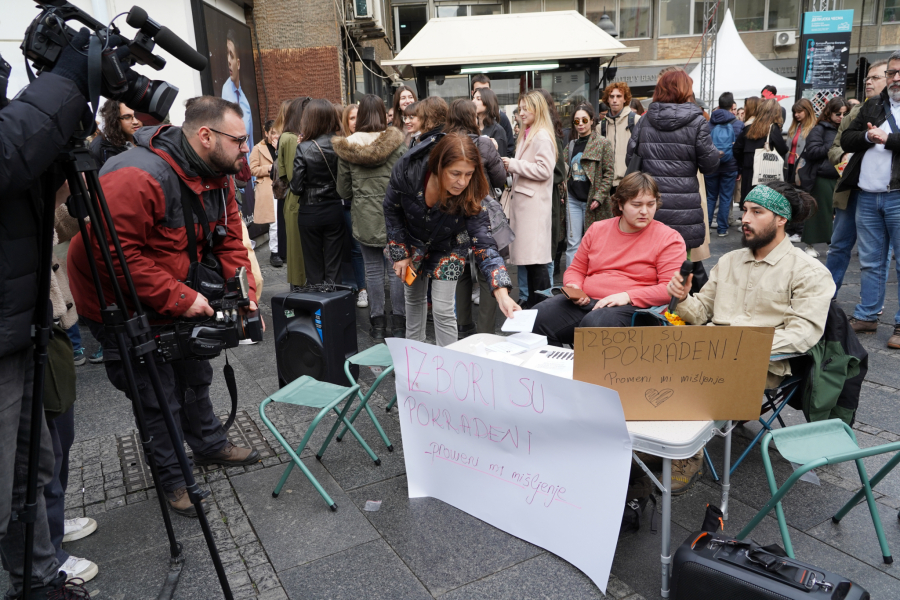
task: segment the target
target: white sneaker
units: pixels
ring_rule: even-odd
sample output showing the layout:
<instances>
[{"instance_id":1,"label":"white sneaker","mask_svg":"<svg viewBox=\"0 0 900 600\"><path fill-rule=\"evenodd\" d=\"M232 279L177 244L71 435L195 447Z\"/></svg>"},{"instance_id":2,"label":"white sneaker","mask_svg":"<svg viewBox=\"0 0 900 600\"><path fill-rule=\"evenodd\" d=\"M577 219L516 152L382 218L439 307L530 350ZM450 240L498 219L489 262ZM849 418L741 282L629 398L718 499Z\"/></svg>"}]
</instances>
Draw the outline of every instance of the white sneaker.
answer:
<instances>
[{"instance_id":1,"label":"white sneaker","mask_svg":"<svg viewBox=\"0 0 900 600\"><path fill-rule=\"evenodd\" d=\"M475 306L480 305L480 287L478 287L473 290L472 296L472 300Z\"/></svg>"},{"instance_id":2,"label":"white sneaker","mask_svg":"<svg viewBox=\"0 0 900 600\"><path fill-rule=\"evenodd\" d=\"M81 539L93 533L97 528L97 523L93 518L83 518L67 519L64 522L64 533L63 542L69 542Z\"/></svg>"},{"instance_id":3,"label":"white sneaker","mask_svg":"<svg viewBox=\"0 0 900 600\"><path fill-rule=\"evenodd\" d=\"M815 258L819 256L819 254L817 250L811 245L807 245L806 249L805 247L805 252L810 256Z\"/></svg>"},{"instance_id":4,"label":"white sneaker","mask_svg":"<svg viewBox=\"0 0 900 600\"><path fill-rule=\"evenodd\" d=\"M259 343L249 338L247 338L239 340L239 345L251 345Z\"/></svg>"},{"instance_id":5,"label":"white sneaker","mask_svg":"<svg viewBox=\"0 0 900 600\"><path fill-rule=\"evenodd\" d=\"M800 243L801 239L800 235L796 234L792 234L788 238L790 242L795 243Z\"/></svg>"},{"instance_id":6,"label":"white sneaker","mask_svg":"<svg viewBox=\"0 0 900 600\"><path fill-rule=\"evenodd\" d=\"M86 582L91 580L98 574L99 570L98 566L89 560L73 556L70 556L68 560L58 570L66 572L66 579L70 580L74 578L79 578Z\"/></svg>"},{"instance_id":7,"label":"white sneaker","mask_svg":"<svg viewBox=\"0 0 900 600\"><path fill-rule=\"evenodd\" d=\"M361 290L358 295L356 305L359 308L365 308L369 306L367 290Z\"/></svg>"}]
</instances>

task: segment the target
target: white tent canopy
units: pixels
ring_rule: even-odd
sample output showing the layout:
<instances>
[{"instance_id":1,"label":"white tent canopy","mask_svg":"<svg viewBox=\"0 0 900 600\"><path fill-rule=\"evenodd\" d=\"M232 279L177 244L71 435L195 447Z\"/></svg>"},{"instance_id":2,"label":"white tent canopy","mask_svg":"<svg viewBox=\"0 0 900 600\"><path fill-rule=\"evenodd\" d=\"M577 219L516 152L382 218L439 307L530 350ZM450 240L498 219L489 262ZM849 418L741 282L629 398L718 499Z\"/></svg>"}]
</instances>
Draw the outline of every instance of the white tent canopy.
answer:
<instances>
[{"instance_id":1,"label":"white tent canopy","mask_svg":"<svg viewBox=\"0 0 900 600\"><path fill-rule=\"evenodd\" d=\"M445 65L466 65L496 63L528 63L566 59L611 57L626 53L639 51L638 47L630 48L617 41L576 11L546 12L429 19L426 24L392 61L382 61L382 65L425 67Z\"/></svg>"},{"instance_id":2,"label":"white tent canopy","mask_svg":"<svg viewBox=\"0 0 900 600\"><path fill-rule=\"evenodd\" d=\"M747 97L760 96L762 88L767 85L776 86L779 98L786 96L779 101L788 113L788 122L784 125L789 125L791 108L795 100L795 81L773 72L758 61L746 47L737 30L730 9L726 13L716 38L716 57L714 91L714 105L710 109L716 108L715 102L722 93L731 92L740 106ZM693 91L699 98L700 88L700 67L699 63L690 73L693 80Z\"/></svg>"}]
</instances>

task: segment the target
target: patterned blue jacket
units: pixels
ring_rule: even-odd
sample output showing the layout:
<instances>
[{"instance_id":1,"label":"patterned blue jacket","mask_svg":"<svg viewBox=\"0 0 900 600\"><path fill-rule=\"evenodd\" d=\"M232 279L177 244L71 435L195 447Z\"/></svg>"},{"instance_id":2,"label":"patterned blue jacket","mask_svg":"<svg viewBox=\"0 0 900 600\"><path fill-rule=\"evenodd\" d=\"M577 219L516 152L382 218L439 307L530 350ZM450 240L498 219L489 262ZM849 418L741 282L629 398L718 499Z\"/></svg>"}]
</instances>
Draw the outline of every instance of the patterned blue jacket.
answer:
<instances>
[{"instance_id":1,"label":"patterned blue jacket","mask_svg":"<svg viewBox=\"0 0 900 600\"><path fill-rule=\"evenodd\" d=\"M430 151L444 135L437 130L422 135L419 142L394 164L383 204L387 231L387 257L394 262L411 257L415 271L437 280L453 281L459 278L465 268L469 247L473 250L476 262L493 290L503 287L511 288L511 281L492 235L488 213L484 210L471 217L441 213L439 205L429 209L425 202L424 185ZM432 243L426 248L429 238ZM440 231L433 231L439 225Z\"/></svg>"}]
</instances>

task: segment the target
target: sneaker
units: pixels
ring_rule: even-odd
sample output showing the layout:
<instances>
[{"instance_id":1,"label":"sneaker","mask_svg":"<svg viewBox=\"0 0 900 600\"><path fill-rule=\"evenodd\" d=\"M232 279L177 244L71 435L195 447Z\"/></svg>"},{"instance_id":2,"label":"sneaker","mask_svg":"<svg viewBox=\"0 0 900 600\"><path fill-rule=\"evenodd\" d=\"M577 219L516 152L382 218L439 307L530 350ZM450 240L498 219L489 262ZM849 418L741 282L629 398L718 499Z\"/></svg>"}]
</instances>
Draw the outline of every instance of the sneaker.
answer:
<instances>
[{"instance_id":1,"label":"sneaker","mask_svg":"<svg viewBox=\"0 0 900 600\"><path fill-rule=\"evenodd\" d=\"M219 451L209 455L202 456L194 455L194 462L197 466L217 464L227 467L242 466L252 465L260 461L260 457L258 451L254 449L249 449L236 446L226 440L225 446Z\"/></svg>"},{"instance_id":2,"label":"sneaker","mask_svg":"<svg viewBox=\"0 0 900 600\"><path fill-rule=\"evenodd\" d=\"M270 257L270 265L277 268L281 268L283 266L284 262L281 257L276 254L272 254Z\"/></svg>"},{"instance_id":3,"label":"sneaker","mask_svg":"<svg viewBox=\"0 0 900 600\"><path fill-rule=\"evenodd\" d=\"M179 515L191 518L197 518L196 509L192 503L185 487L181 487L171 492L175 499L169 499L169 509ZM201 500L204 513L209 513L210 505L205 498Z\"/></svg>"},{"instance_id":4,"label":"sneaker","mask_svg":"<svg viewBox=\"0 0 900 600\"><path fill-rule=\"evenodd\" d=\"M475 306L480 305L480 287L481 286L477 287L473 290L471 298Z\"/></svg>"},{"instance_id":5,"label":"sneaker","mask_svg":"<svg viewBox=\"0 0 900 600\"><path fill-rule=\"evenodd\" d=\"M801 242L801 238L799 234L793 234L788 237L790 242L795 243L799 243Z\"/></svg>"},{"instance_id":6,"label":"sneaker","mask_svg":"<svg viewBox=\"0 0 900 600\"><path fill-rule=\"evenodd\" d=\"M857 334L862 333L873 333L877 331L878 321L865 321L857 319L854 317L850 317L849 320L851 327Z\"/></svg>"},{"instance_id":7,"label":"sneaker","mask_svg":"<svg viewBox=\"0 0 900 600\"><path fill-rule=\"evenodd\" d=\"M736 218L732 218L729 222L730 226L738 227L742 227L742 219Z\"/></svg>"},{"instance_id":8,"label":"sneaker","mask_svg":"<svg viewBox=\"0 0 900 600\"><path fill-rule=\"evenodd\" d=\"M31 587L30 598L51 598L55 600L68 600L91 599L89 592L83 586L84 581L79 578L74 578L68 581L66 573L60 572L55 579L46 585L37 587ZM13 596L17 598L21 596Z\"/></svg>"},{"instance_id":9,"label":"sneaker","mask_svg":"<svg viewBox=\"0 0 900 600\"><path fill-rule=\"evenodd\" d=\"M258 341L253 340L249 338L247 338L239 340L239 345L253 345L258 343Z\"/></svg>"},{"instance_id":10,"label":"sneaker","mask_svg":"<svg viewBox=\"0 0 900 600\"><path fill-rule=\"evenodd\" d=\"M85 582L89 581L97 575L99 570L97 565L92 561L74 556L70 556L64 564L60 566L60 571L65 572L67 580L78 578Z\"/></svg>"},{"instance_id":11,"label":"sneaker","mask_svg":"<svg viewBox=\"0 0 900 600\"><path fill-rule=\"evenodd\" d=\"M97 364L103 362L103 351L102 346L95 352L88 359L91 364Z\"/></svg>"},{"instance_id":12,"label":"sneaker","mask_svg":"<svg viewBox=\"0 0 900 600\"><path fill-rule=\"evenodd\" d=\"M84 349L80 349L74 352L74 362L75 366L80 366L86 364L87 358L84 353Z\"/></svg>"},{"instance_id":13,"label":"sneaker","mask_svg":"<svg viewBox=\"0 0 900 600\"><path fill-rule=\"evenodd\" d=\"M358 293L356 305L359 308L365 308L369 306L367 290L363 289Z\"/></svg>"},{"instance_id":14,"label":"sneaker","mask_svg":"<svg viewBox=\"0 0 900 600\"><path fill-rule=\"evenodd\" d=\"M896 349L900 349L900 325L895 325L893 332L889 339L887 343L888 348Z\"/></svg>"},{"instance_id":15,"label":"sneaker","mask_svg":"<svg viewBox=\"0 0 900 600\"><path fill-rule=\"evenodd\" d=\"M703 473L703 456L702 451L698 455L688 459L678 460L673 460L671 467L672 474L671 481L671 490L672 496L678 496L687 492L693 486Z\"/></svg>"},{"instance_id":16,"label":"sneaker","mask_svg":"<svg viewBox=\"0 0 900 600\"><path fill-rule=\"evenodd\" d=\"M97 523L94 519L82 517L83 518L67 519L64 522L64 533L63 542L72 542L84 538L97 530Z\"/></svg>"},{"instance_id":17,"label":"sneaker","mask_svg":"<svg viewBox=\"0 0 900 600\"><path fill-rule=\"evenodd\" d=\"M718 237L726 237L728 234L728 230L725 230L725 231L717 233Z\"/></svg>"},{"instance_id":18,"label":"sneaker","mask_svg":"<svg viewBox=\"0 0 900 600\"><path fill-rule=\"evenodd\" d=\"M814 258L816 258L819 256L819 252L810 244L808 244L804 251L805 251L805 253Z\"/></svg>"}]
</instances>

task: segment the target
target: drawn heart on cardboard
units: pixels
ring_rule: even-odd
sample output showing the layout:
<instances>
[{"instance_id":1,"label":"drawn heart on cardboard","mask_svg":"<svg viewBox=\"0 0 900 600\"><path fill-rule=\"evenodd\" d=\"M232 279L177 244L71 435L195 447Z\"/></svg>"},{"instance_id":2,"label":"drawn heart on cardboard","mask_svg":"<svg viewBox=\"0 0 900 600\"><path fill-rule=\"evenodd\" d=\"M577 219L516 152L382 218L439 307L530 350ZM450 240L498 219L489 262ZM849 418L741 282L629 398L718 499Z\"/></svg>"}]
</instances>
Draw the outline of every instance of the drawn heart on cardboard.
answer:
<instances>
[{"instance_id":1,"label":"drawn heart on cardboard","mask_svg":"<svg viewBox=\"0 0 900 600\"><path fill-rule=\"evenodd\" d=\"M668 389L657 390L653 388L650 388L645 391L645 398L656 408L669 399L674 395L674 390Z\"/></svg>"}]
</instances>

